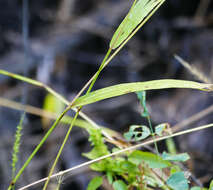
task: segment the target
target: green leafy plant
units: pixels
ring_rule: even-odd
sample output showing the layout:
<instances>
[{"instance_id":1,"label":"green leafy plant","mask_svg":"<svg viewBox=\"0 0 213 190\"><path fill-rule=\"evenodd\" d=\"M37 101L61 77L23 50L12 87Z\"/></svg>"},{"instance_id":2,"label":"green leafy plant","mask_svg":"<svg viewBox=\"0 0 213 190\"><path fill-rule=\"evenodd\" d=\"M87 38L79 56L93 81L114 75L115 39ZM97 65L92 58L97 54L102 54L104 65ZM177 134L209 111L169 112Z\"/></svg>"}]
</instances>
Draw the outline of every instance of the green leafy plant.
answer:
<instances>
[{"instance_id":1,"label":"green leafy plant","mask_svg":"<svg viewBox=\"0 0 213 190\"><path fill-rule=\"evenodd\" d=\"M130 189L134 188L141 189L142 186L144 190L145 189L149 189L148 187L167 189L188 189L189 187L187 179L184 175L184 172L176 165L172 162L183 162L187 161L190 157L187 153L172 155L165 152L160 156L153 153L136 150L137 151L126 152L121 155L117 155L100 161L90 165L90 168L95 171L103 173L103 177L105 177L108 181L108 183L112 185L114 189ZM83 155L90 159L94 159L108 154L111 152L104 143L103 138L99 130L87 130L90 134L89 142L90 141L93 148L89 153L84 153ZM162 171L158 169L166 169L166 168L170 170L170 174L166 179L162 179L158 173L160 171ZM110 150L117 152L118 148ZM90 184L94 183L93 178ZM103 151L97 151L101 149ZM156 168L158 171L157 173Z\"/></svg>"},{"instance_id":2,"label":"green leafy plant","mask_svg":"<svg viewBox=\"0 0 213 190\"><path fill-rule=\"evenodd\" d=\"M87 190L95 190L102 185L103 179L102 177L98 176L96 177L94 177L90 182L88 185Z\"/></svg>"},{"instance_id":3,"label":"green leafy plant","mask_svg":"<svg viewBox=\"0 0 213 190\"><path fill-rule=\"evenodd\" d=\"M190 157L187 153L175 154L168 153L164 151L162 155L137 150L132 152L126 152L121 156L117 156L117 155L113 158L108 158L100 161L100 162L92 164L90 167L92 170L103 173L105 177L115 190L119 190L132 189L134 188L139 189L159 188L164 189L169 189L180 190L178 189L188 190L189 188L188 180L184 173L179 166L174 163L184 162L190 159ZM146 126L142 125L132 125L127 133L124 133L124 137L129 141L138 141L142 140L146 138L152 134L155 135L162 136L164 131L169 129L169 123L164 123L156 126L155 128L155 132ZM90 135L89 140L93 146L93 148L90 152L83 155L90 159L95 159L101 156L109 154L110 152L106 147L102 138L100 131L94 131L88 131ZM146 105L145 92L138 92L137 95L142 106L144 110L141 114L144 117L148 117L149 115ZM170 171L166 178L160 178L163 173L162 169L166 169ZM202 189L199 187L192 187L191 190L196 189ZM155 170L157 169L162 174L158 174ZM112 149L112 151L119 151L116 149ZM97 154L97 150L98 151L101 154ZM98 150L105 150L102 152ZM94 181L92 180L90 184Z\"/></svg>"},{"instance_id":4,"label":"green leafy plant","mask_svg":"<svg viewBox=\"0 0 213 190\"><path fill-rule=\"evenodd\" d=\"M57 163L74 125L80 122L77 115L81 115L90 125L90 127L83 127L89 132L89 140L93 149L89 152L82 155L92 160L82 165L91 164L90 168L95 171L100 172L104 177L98 176L92 179L88 186L88 190L96 189L102 185L103 178L107 179L109 184L116 190L137 189L153 189L157 187L163 189L189 189L188 181L183 172L174 162L181 162L188 161L189 157L187 153L179 154L174 154L175 150L168 153L164 152L161 156L158 151L157 142L175 136L206 128L213 126L211 124L194 129L174 134L164 136L164 132L169 128L167 123L161 124L153 128L148 110L146 104L146 95L145 91L169 88L187 88L205 91L213 91L213 84L205 84L189 81L168 79L143 82L120 84L97 90L92 92L92 89L98 77L101 72L125 45L166 0L135 0L129 12L120 25L113 36L106 54L98 70L93 76L85 85L71 102L68 101L62 96L46 85L32 79L6 71L0 70L0 74L6 75L13 78L26 82L45 89L52 95L45 108L49 111L53 109L49 106L49 102L57 102L51 98L55 97L67 106L61 113L39 143L10 183L8 190L13 188L25 169L59 123L64 117L68 111L72 109L76 112L75 116L68 121L70 125L65 136L62 144L57 154L48 176L45 180L45 184L42 190L46 190ZM81 110L83 106L106 99L127 94L132 92L136 92L141 105L143 109L141 115L147 119L149 127L142 125L135 125L131 126L128 132L124 134L125 138L129 141L140 141L150 136L153 138L148 144L154 143L158 154L133 149L141 147L138 145L133 146L128 142L124 142L125 146L118 143L113 137L84 114ZM106 144L103 135L110 142L116 146L111 151ZM87 89L86 94L82 96L80 95ZM16 145L20 144L17 139ZM14 149L18 151L18 146ZM210 188L213 188L211 183ZM14 158L14 164L16 159Z\"/></svg>"}]
</instances>

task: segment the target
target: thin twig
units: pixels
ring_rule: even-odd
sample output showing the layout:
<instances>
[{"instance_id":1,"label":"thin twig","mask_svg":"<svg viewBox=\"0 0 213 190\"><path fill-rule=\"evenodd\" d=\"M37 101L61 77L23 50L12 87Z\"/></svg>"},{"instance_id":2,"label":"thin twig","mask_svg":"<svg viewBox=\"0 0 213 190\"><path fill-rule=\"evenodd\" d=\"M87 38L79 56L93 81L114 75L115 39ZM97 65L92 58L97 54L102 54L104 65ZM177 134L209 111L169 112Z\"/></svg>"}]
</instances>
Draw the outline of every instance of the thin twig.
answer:
<instances>
[{"instance_id":1,"label":"thin twig","mask_svg":"<svg viewBox=\"0 0 213 190\"><path fill-rule=\"evenodd\" d=\"M212 82L211 79L208 78L205 73L204 73L200 70L196 68L197 67L191 65L182 58L180 56L176 55L174 55L175 59L181 63L186 69L189 69L187 70L201 81L205 82L206 83L210 83Z\"/></svg>"},{"instance_id":2,"label":"thin twig","mask_svg":"<svg viewBox=\"0 0 213 190\"><path fill-rule=\"evenodd\" d=\"M172 126L172 131L175 132L179 131L185 127L195 122L204 117L213 112L213 105L212 105L207 108L199 112L184 120L179 123L175 124L177 125Z\"/></svg>"}]
</instances>

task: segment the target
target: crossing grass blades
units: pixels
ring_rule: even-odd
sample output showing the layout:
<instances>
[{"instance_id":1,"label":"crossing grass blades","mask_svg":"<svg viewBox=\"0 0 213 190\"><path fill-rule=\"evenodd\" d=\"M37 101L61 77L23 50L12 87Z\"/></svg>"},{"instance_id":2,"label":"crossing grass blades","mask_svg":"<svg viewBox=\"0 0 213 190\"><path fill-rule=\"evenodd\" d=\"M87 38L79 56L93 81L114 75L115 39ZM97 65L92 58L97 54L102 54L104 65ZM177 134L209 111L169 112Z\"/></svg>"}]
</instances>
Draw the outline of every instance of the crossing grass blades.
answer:
<instances>
[{"instance_id":1,"label":"crossing grass blades","mask_svg":"<svg viewBox=\"0 0 213 190\"><path fill-rule=\"evenodd\" d=\"M58 117L23 165L13 177L12 181L9 185L8 190L15 189L16 183L25 169L57 126L69 110L74 110L76 113L74 117L70 119L70 125L65 136L62 144L56 156L49 173L48 177L37 181L21 188L19 190L26 189L39 183L44 182L43 190L47 189L50 179L55 177L64 175L67 173L90 164L90 169L100 173L99 175L93 178L88 185L88 190L94 190L98 188L102 185L105 179L111 187L116 190L125 190L142 189L147 190L151 189L180 190L189 190L208 189L208 188L194 187L190 188L189 183L189 179L181 168L179 163L187 161L191 157L186 153L175 154L170 152L163 152L162 154L158 151L157 142L163 140L176 136L185 134L211 127L213 124L203 126L173 134L170 130L168 134L169 125L165 123L152 127L150 116L146 105L145 92L149 90L157 90L171 88L184 88L200 90L209 92L213 90L213 85L188 81L168 79L143 82L120 84L93 91L91 91L98 77L101 72L135 34L150 18L160 7L167 0L135 0L125 18L115 32L109 45L109 48L98 70L79 92L75 98L70 103L62 96L46 85L32 79L12 73L6 71L0 70L0 74L2 74L45 89L59 101L63 102L67 106ZM83 106L94 103L98 101L123 95L137 91L138 98L143 108L142 116L147 118L149 127L143 124L130 126L129 131L124 134L125 139L122 143L115 139L111 132L99 126L81 111ZM89 141L92 147L91 152L81 154L90 160L90 161L53 175L56 164L60 157L74 125L78 122L79 114L84 118L90 127L85 127L89 135ZM137 149L144 145L155 143L155 151L158 153L145 152ZM114 145L114 149L109 149L105 142L108 141ZM152 139L145 142L140 142L148 137ZM212 182L208 190L212 190L213 186ZM17 134L16 139L22 136ZM86 91L85 95L81 96L84 91ZM20 139L18 140L17 144L18 146ZM58 189L60 188L60 181Z\"/></svg>"}]
</instances>

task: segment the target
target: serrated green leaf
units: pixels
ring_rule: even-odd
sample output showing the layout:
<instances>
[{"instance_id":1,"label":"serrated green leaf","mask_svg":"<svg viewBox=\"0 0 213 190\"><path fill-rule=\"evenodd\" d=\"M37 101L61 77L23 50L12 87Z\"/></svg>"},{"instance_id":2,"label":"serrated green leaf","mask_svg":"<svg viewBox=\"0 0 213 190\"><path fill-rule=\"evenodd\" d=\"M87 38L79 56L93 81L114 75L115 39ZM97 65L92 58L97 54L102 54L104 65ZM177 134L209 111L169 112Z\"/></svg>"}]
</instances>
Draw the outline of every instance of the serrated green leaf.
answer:
<instances>
[{"instance_id":1,"label":"serrated green leaf","mask_svg":"<svg viewBox=\"0 0 213 190\"><path fill-rule=\"evenodd\" d=\"M99 176L98 176L94 178L90 181L90 182L87 188L87 190L95 190L102 185L103 181L103 178Z\"/></svg>"},{"instance_id":2,"label":"serrated green leaf","mask_svg":"<svg viewBox=\"0 0 213 190\"><path fill-rule=\"evenodd\" d=\"M130 155L128 158L128 160L134 164L138 165L144 162L144 163L149 164L147 165L151 168L164 168L172 166L170 165L172 164L168 161L163 160L161 157L155 154L148 152L144 152L136 150L137 151L135 151L131 154Z\"/></svg>"},{"instance_id":3,"label":"serrated green leaf","mask_svg":"<svg viewBox=\"0 0 213 190\"><path fill-rule=\"evenodd\" d=\"M86 153L83 153L82 155L90 159L94 159L100 157L104 155L109 154L109 152L106 145L104 143L102 135L101 130L92 128L88 128L88 131L90 135L89 140L93 146L93 148L90 152Z\"/></svg>"},{"instance_id":4,"label":"serrated green leaf","mask_svg":"<svg viewBox=\"0 0 213 190\"><path fill-rule=\"evenodd\" d=\"M126 140L131 141L139 141L146 138L151 134L150 130L147 126L141 125L134 125L130 126L130 128L128 132L124 133L124 136Z\"/></svg>"},{"instance_id":5,"label":"serrated green leaf","mask_svg":"<svg viewBox=\"0 0 213 190\"><path fill-rule=\"evenodd\" d=\"M184 172L177 172L175 173L169 177L169 178L166 183L168 183L166 184L174 190L188 190L189 188L188 182L184 175Z\"/></svg>"},{"instance_id":6,"label":"serrated green leaf","mask_svg":"<svg viewBox=\"0 0 213 190\"><path fill-rule=\"evenodd\" d=\"M114 182L113 185L114 190L128 190L127 186L122 180L118 180Z\"/></svg>"},{"instance_id":7,"label":"serrated green leaf","mask_svg":"<svg viewBox=\"0 0 213 190\"><path fill-rule=\"evenodd\" d=\"M157 5L164 2L164 0L139 0L135 3L134 3L129 12L122 22L119 26L114 34L110 43L110 47L113 49L114 49L121 45L123 42L133 31L144 19L146 17L150 14Z\"/></svg>"},{"instance_id":8,"label":"serrated green leaf","mask_svg":"<svg viewBox=\"0 0 213 190\"><path fill-rule=\"evenodd\" d=\"M155 127L155 132L158 136L162 136L164 131L167 129L169 124L167 123L163 123L161 124L160 124L156 126Z\"/></svg>"},{"instance_id":9,"label":"serrated green leaf","mask_svg":"<svg viewBox=\"0 0 213 190\"><path fill-rule=\"evenodd\" d=\"M72 107L77 107L82 106L96 102L102 100L126 94L143 90L168 89L166 88L185 88L196 89L206 91L212 91L213 89L213 85L200 83L189 81L179 80L167 79L163 79L161 80L157 80L145 82L128 83L117 85L112 86L100 89L92 92L86 95L79 97L75 102Z\"/></svg>"},{"instance_id":10,"label":"serrated green leaf","mask_svg":"<svg viewBox=\"0 0 213 190\"><path fill-rule=\"evenodd\" d=\"M188 160L189 158L190 160L190 156L186 153L176 154L171 154L164 152L163 152L162 156L163 160L173 161L177 161L184 162Z\"/></svg>"}]
</instances>

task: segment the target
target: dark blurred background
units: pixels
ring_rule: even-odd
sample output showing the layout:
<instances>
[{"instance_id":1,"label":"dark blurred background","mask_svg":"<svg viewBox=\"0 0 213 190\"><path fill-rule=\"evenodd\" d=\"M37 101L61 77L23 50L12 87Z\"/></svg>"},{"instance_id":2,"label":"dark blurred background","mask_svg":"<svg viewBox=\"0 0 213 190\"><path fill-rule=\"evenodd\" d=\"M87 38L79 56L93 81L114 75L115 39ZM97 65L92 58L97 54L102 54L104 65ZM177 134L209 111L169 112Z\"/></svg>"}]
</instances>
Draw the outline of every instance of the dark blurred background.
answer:
<instances>
[{"instance_id":1,"label":"dark blurred background","mask_svg":"<svg viewBox=\"0 0 213 190\"><path fill-rule=\"evenodd\" d=\"M81 88L97 70L108 48L110 40L115 30L126 14L131 5L132 1L124 0L40 0L32 1L22 0L0 0L0 68L12 72L30 77L47 84L70 100L74 97ZM209 0L167 0L164 4L148 22L102 72L94 88L97 89L120 83L169 78L200 81L194 77L173 57L176 53L206 75L211 82L213 74L213 2ZM212 94L193 90L174 89L170 90L151 91L147 93L147 102L153 124L167 122L174 125L205 109L213 104ZM135 93L103 101L87 106L83 110L97 123L122 133L127 130L130 124L146 124L145 120L139 115L141 111ZM190 170L202 184L207 185L213 176L213 129L208 129L175 139L179 152L189 152L193 159L187 164ZM13 137L22 112L0 106L0 188L5 190L11 178L11 160ZM21 186L46 176L64 136L66 131L65 127L56 130L30 165L18 183ZM0 76L0 97L42 108L47 91L27 84L8 77ZM89 151L88 134L81 129L75 127L57 167L57 171L69 168L85 161L80 153ZM19 168L45 133L40 117L27 114L25 121L21 149ZM86 189L89 180L95 174L84 168L65 178L61 189ZM185 126L186 129L213 122L211 113L193 124ZM53 180L52 185L50 189L54 189L57 180ZM40 189L38 186L31 189ZM23 6L25 10L23 15Z\"/></svg>"}]
</instances>

